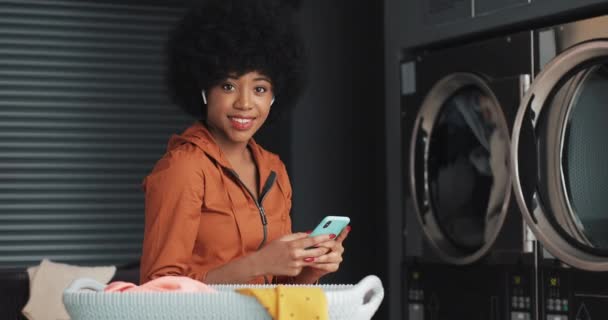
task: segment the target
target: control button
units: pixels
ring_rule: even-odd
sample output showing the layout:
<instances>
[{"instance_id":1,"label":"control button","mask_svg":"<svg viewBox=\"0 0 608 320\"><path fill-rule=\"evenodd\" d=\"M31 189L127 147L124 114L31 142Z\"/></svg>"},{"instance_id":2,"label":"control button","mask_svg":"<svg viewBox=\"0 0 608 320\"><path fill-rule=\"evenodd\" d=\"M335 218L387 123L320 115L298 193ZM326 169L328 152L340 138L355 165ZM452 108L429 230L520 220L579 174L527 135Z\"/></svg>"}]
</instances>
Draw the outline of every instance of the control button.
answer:
<instances>
[{"instance_id":1,"label":"control button","mask_svg":"<svg viewBox=\"0 0 608 320\"><path fill-rule=\"evenodd\" d=\"M568 317L565 315L560 315L548 314L546 320L568 320Z\"/></svg>"},{"instance_id":2,"label":"control button","mask_svg":"<svg viewBox=\"0 0 608 320\"><path fill-rule=\"evenodd\" d=\"M511 312L511 319L509 320L531 320L531 316L530 313L524 312Z\"/></svg>"},{"instance_id":3,"label":"control button","mask_svg":"<svg viewBox=\"0 0 608 320\"><path fill-rule=\"evenodd\" d=\"M413 304L409 304L409 315L408 319L416 320L420 320L424 319L424 306L421 304L415 303Z\"/></svg>"}]
</instances>

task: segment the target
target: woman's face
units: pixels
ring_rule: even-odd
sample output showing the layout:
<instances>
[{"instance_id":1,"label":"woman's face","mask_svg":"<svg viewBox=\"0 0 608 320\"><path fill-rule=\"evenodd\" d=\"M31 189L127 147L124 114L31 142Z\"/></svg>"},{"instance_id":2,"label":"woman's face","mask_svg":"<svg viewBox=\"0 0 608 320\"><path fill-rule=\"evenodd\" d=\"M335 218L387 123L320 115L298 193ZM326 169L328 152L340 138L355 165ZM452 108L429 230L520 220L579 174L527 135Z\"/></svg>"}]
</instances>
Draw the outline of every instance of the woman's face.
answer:
<instances>
[{"instance_id":1,"label":"woman's face","mask_svg":"<svg viewBox=\"0 0 608 320\"><path fill-rule=\"evenodd\" d=\"M237 144L245 145L264 123L269 113L273 95L272 85L269 78L257 72L253 71L239 77L231 76L210 89L207 93L207 126L218 143L225 146Z\"/></svg>"}]
</instances>

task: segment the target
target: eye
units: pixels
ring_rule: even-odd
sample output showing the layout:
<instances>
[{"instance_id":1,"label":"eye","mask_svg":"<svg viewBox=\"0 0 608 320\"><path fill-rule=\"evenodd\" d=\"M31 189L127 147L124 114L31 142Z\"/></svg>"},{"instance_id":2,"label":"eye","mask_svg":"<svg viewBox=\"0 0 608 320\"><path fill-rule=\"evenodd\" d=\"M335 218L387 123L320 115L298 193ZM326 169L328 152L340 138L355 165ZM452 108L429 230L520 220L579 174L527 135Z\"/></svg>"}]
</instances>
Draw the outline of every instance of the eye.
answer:
<instances>
[{"instance_id":1,"label":"eye","mask_svg":"<svg viewBox=\"0 0 608 320\"><path fill-rule=\"evenodd\" d=\"M260 86L255 88L256 93L264 93L268 91L269 90L265 87Z\"/></svg>"},{"instance_id":2,"label":"eye","mask_svg":"<svg viewBox=\"0 0 608 320\"><path fill-rule=\"evenodd\" d=\"M221 85L221 88L225 91L232 91L236 88L231 84L229 83L225 83Z\"/></svg>"}]
</instances>

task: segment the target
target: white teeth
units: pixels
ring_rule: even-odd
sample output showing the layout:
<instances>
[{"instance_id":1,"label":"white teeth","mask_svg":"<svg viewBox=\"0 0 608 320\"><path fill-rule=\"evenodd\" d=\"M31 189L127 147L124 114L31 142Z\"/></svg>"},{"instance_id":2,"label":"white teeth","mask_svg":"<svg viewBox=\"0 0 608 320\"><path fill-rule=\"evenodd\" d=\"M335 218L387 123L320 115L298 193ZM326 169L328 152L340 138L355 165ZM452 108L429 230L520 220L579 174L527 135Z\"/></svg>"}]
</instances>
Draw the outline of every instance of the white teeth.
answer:
<instances>
[{"instance_id":1,"label":"white teeth","mask_svg":"<svg viewBox=\"0 0 608 320\"><path fill-rule=\"evenodd\" d=\"M242 124L244 124L248 123L252 121L252 119L235 118L234 118L231 119L234 120Z\"/></svg>"}]
</instances>

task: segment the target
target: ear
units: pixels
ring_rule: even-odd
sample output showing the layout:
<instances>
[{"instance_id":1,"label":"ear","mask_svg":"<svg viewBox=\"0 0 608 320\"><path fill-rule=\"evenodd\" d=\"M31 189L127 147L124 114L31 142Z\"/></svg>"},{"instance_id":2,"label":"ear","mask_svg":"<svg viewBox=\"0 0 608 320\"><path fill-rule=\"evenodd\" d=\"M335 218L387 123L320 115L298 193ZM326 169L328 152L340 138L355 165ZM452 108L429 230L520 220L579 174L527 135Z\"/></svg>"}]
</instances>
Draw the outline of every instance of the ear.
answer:
<instances>
[{"instance_id":1,"label":"ear","mask_svg":"<svg viewBox=\"0 0 608 320\"><path fill-rule=\"evenodd\" d=\"M275 97L273 97L270 103L270 106L272 106L275 101Z\"/></svg>"},{"instance_id":2,"label":"ear","mask_svg":"<svg viewBox=\"0 0 608 320\"><path fill-rule=\"evenodd\" d=\"M207 104L206 93L204 89L203 91L202 89L201 94L204 104Z\"/></svg>"}]
</instances>

